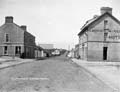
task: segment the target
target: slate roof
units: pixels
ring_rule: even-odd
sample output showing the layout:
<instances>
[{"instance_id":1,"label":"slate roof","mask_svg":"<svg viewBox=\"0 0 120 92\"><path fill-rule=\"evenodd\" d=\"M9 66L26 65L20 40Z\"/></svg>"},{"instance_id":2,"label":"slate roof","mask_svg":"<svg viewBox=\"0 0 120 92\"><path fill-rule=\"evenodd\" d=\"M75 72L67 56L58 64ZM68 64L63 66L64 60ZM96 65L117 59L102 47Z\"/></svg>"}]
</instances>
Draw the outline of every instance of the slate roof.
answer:
<instances>
[{"instance_id":1,"label":"slate roof","mask_svg":"<svg viewBox=\"0 0 120 92\"><path fill-rule=\"evenodd\" d=\"M97 18L93 18L87 21L86 22L82 28L80 29L82 30L94 21L99 17L95 17Z\"/></svg>"},{"instance_id":2,"label":"slate roof","mask_svg":"<svg viewBox=\"0 0 120 92\"><path fill-rule=\"evenodd\" d=\"M119 25L120 23L120 21L112 15L109 13L107 12L103 14L102 15L95 18L93 18L87 21L80 30L82 30L77 34L80 35L85 32L87 28L100 19L104 16L107 15L114 19Z\"/></svg>"}]
</instances>

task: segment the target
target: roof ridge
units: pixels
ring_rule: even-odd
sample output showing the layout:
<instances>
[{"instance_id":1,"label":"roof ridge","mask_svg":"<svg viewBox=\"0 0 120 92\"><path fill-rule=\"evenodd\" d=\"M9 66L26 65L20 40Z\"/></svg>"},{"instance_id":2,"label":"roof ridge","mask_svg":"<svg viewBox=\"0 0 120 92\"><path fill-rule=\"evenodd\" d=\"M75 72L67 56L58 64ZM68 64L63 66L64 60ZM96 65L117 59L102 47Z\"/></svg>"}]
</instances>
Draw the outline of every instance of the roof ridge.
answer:
<instances>
[{"instance_id":1,"label":"roof ridge","mask_svg":"<svg viewBox=\"0 0 120 92\"><path fill-rule=\"evenodd\" d=\"M81 30L78 34L78 35L82 34L85 30L85 28L89 27L92 23L96 21L107 14L108 15L114 19L114 20L120 24L120 22L117 18L110 14L110 13L107 12L98 17L94 20L90 22L90 23L81 28Z\"/></svg>"},{"instance_id":2,"label":"roof ridge","mask_svg":"<svg viewBox=\"0 0 120 92\"><path fill-rule=\"evenodd\" d=\"M82 26L82 28L81 28L82 31L86 25L89 23L89 24L96 20L97 19L100 17L99 15L98 17L94 17L86 21L85 24ZM92 21L92 20L94 20ZM91 21L91 22L90 21ZM89 23L90 22L90 23Z\"/></svg>"}]
</instances>

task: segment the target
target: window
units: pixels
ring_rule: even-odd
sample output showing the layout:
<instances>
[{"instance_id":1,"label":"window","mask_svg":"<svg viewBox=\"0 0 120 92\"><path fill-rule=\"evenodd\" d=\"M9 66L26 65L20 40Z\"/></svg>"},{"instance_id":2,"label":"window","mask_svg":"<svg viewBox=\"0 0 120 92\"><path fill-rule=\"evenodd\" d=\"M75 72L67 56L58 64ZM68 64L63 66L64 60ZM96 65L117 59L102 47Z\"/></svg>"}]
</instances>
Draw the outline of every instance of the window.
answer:
<instances>
[{"instance_id":1,"label":"window","mask_svg":"<svg viewBox=\"0 0 120 92\"><path fill-rule=\"evenodd\" d=\"M8 47L6 45L4 48L4 55L8 54Z\"/></svg>"},{"instance_id":2,"label":"window","mask_svg":"<svg viewBox=\"0 0 120 92\"><path fill-rule=\"evenodd\" d=\"M21 52L21 46L16 46L15 49L15 54L20 54Z\"/></svg>"},{"instance_id":3,"label":"window","mask_svg":"<svg viewBox=\"0 0 120 92\"><path fill-rule=\"evenodd\" d=\"M104 40L105 42L108 34L109 27L108 26L108 20L104 20Z\"/></svg>"},{"instance_id":4,"label":"window","mask_svg":"<svg viewBox=\"0 0 120 92\"><path fill-rule=\"evenodd\" d=\"M9 35L7 34L5 34L5 41L8 42L9 42Z\"/></svg>"},{"instance_id":5,"label":"window","mask_svg":"<svg viewBox=\"0 0 120 92\"><path fill-rule=\"evenodd\" d=\"M104 29L108 29L108 20L104 20Z\"/></svg>"}]
</instances>

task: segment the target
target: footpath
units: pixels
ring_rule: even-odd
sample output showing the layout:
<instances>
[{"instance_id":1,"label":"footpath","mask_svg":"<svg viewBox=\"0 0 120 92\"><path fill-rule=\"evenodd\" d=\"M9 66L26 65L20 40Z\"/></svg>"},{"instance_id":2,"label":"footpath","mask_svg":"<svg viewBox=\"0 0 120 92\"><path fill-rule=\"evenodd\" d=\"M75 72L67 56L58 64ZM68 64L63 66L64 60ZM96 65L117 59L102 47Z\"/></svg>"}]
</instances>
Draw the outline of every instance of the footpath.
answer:
<instances>
[{"instance_id":1,"label":"footpath","mask_svg":"<svg viewBox=\"0 0 120 92\"><path fill-rule=\"evenodd\" d=\"M5 57L1 57L0 60L0 69L2 69L14 66L22 64L29 62L35 61L35 59L23 59L19 58Z\"/></svg>"},{"instance_id":2,"label":"footpath","mask_svg":"<svg viewBox=\"0 0 120 92\"><path fill-rule=\"evenodd\" d=\"M107 62L95 61L97 62L93 61L86 61L78 59L74 59L73 57L72 61L76 63L82 67L87 70L94 75L99 79L105 83L107 85L113 89L114 89L115 92L120 92L120 62Z\"/></svg>"}]
</instances>

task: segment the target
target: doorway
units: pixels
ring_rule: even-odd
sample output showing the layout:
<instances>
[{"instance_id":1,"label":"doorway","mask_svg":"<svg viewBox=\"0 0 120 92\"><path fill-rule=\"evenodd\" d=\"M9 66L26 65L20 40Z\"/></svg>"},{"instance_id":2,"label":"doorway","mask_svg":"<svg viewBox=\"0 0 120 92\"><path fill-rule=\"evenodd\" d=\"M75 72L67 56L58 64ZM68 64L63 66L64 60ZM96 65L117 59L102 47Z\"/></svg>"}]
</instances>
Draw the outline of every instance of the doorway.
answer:
<instances>
[{"instance_id":1,"label":"doorway","mask_svg":"<svg viewBox=\"0 0 120 92\"><path fill-rule=\"evenodd\" d=\"M107 60L107 48L109 47L103 47L103 60Z\"/></svg>"},{"instance_id":2,"label":"doorway","mask_svg":"<svg viewBox=\"0 0 120 92\"><path fill-rule=\"evenodd\" d=\"M8 55L8 46L4 46L4 55Z\"/></svg>"}]
</instances>

